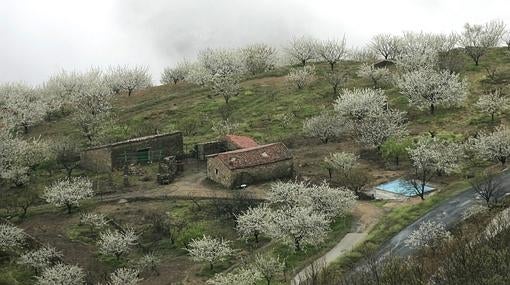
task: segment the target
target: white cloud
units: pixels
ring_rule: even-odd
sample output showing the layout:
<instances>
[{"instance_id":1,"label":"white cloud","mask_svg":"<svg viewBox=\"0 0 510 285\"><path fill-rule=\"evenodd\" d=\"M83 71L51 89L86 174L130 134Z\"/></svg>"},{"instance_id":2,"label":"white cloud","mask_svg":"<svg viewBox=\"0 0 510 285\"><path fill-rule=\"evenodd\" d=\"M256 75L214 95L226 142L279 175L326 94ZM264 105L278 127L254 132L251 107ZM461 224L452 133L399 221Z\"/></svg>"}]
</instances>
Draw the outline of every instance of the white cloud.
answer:
<instances>
[{"instance_id":1,"label":"white cloud","mask_svg":"<svg viewBox=\"0 0 510 285\"><path fill-rule=\"evenodd\" d=\"M322 38L346 36L350 46L360 46L367 42L373 34L384 32L398 33L404 30L421 30L431 32L447 32L460 30L465 22L480 23L496 18L508 21L507 11L510 5L507 1L499 0L476 1L446 0L353 0L318 0L314 1L298 0L245 0L174 0L170 1L108 0L3 0L0 12L0 82L21 80L33 83L41 83L51 74L62 68L83 70L93 66L105 66L113 64L148 64L156 80L164 66L171 65L183 57L193 57L198 50L206 47L239 46L251 42L265 42L280 46L294 35L307 34Z\"/></svg>"}]
</instances>

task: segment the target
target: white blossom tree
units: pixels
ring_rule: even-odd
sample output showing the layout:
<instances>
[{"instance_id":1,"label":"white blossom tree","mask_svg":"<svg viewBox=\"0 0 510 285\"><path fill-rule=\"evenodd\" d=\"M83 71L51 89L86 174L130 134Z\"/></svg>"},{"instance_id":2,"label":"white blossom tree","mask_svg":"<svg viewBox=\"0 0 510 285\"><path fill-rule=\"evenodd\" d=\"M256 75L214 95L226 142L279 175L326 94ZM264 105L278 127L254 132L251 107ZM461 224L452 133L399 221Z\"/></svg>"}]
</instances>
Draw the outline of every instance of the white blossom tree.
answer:
<instances>
[{"instance_id":1,"label":"white blossom tree","mask_svg":"<svg viewBox=\"0 0 510 285\"><path fill-rule=\"evenodd\" d=\"M176 84L180 81L184 81L188 75L189 69L190 69L190 65L186 60L179 62L175 67L171 68L169 67L165 68L161 76L161 83L164 84L169 84L171 83Z\"/></svg>"},{"instance_id":2,"label":"white blossom tree","mask_svg":"<svg viewBox=\"0 0 510 285\"><path fill-rule=\"evenodd\" d=\"M385 84L391 82L392 78L391 72L385 67L378 68L376 67L372 64L368 64L364 63L366 64L361 65L359 69L358 70L357 75L363 78L370 80L372 83L374 88L378 88L381 84Z\"/></svg>"},{"instance_id":3,"label":"white blossom tree","mask_svg":"<svg viewBox=\"0 0 510 285\"><path fill-rule=\"evenodd\" d=\"M86 225L87 225L95 229L101 229L105 228L108 224L108 220L107 220L106 216L100 213L92 213L88 212L90 213L84 213L80 215L80 223Z\"/></svg>"},{"instance_id":4,"label":"white blossom tree","mask_svg":"<svg viewBox=\"0 0 510 285\"><path fill-rule=\"evenodd\" d=\"M408 190L411 191L422 199L424 199L427 185L434 176L440 174L450 174L458 170L462 151L460 145L452 142L437 139L437 138L426 137L420 139L416 145L407 149L412 165L412 167L407 178L407 179L413 188Z\"/></svg>"},{"instance_id":5,"label":"white blossom tree","mask_svg":"<svg viewBox=\"0 0 510 285\"><path fill-rule=\"evenodd\" d=\"M0 104L0 118L4 123L4 127L14 130L22 129L25 134L28 133L29 128L43 120L48 110L48 106L42 95L41 89L35 88L22 83L8 83L0 85L0 98L3 98L3 104Z\"/></svg>"},{"instance_id":6,"label":"white blossom tree","mask_svg":"<svg viewBox=\"0 0 510 285\"><path fill-rule=\"evenodd\" d=\"M211 285L256 285L261 278L260 273L256 270L252 268L248 267L239 268L235 269L231 272L225 273L218 273L212 278L206 281L206 284Z\"/></svg>"},{"instance_id":7,"label":"white blossom tree","mask_svg":"<svg viewBox=\"0 0 510 285\"><path fill-rule=\"evenodd\" d=\"M138 277L139 275L139 271L135 269L127 268L119 268L114 271L114 272L110 274L110 280L107 285L135 285L140 283L143 279Z\"/></svg>"},{"instance_id":8,"label":"white blossom tree","mask_svg":"<svg viewBox=\"0 0 510 285\"><path fill-rule=\"evenodd\" d=\"M447 70L437 71L431 68L423 68L403 74L397 81L397 84L400 89L402 94L408 97L410 104L421 110L428 108L433 115L437 105L441 105L446 107L453 106L459 106L464 102L467 96L467 84L466 80L461 79L458 74L451 73Z\"/></svg>"},{"instance_id":9,"label":"white blossom tree","mask_svg":"<svg viewBox=\"0 0 510 285\"><path fill-rule=\"evenodd\" d=\"M271 210L264 204L257 207L250 208L238 216L237 217L237 222L236 229L239 234L243 239L247 240L253 237L256 243L260 242L259 241L259 236L266 230L267 222L271 214Z\"/></svg>"},{"instance_id":10,"label":"white blossom tree","mask_svg":"<svg viewBox=\"0 0 510 285\"><path fill-rule=\"evenodd\" d=\"M450 232L448 231L443 223L434 221L426 221L422 223L421 222L420 226L409 235L407 240L405 240L405 244L410 247L419 248L435 248L445 241L450 239L452 237Z\"/></svg>"},{"instance_id":11,"label":"white blossom tree","mask_svg":"<svg viewBox=\"0 0 510 285\"><path fill-rule=\"evenodd\" d=\"M329 64L332 72L334 69L336 64L347 55L347 50L346 46L345 35L341 40L335 39L326 40L317 42L316 51L318 56L323 60Z\"/></svg>"},{"instance_id":12,"label":"white blossom tree","mask_svg":"<svg viewBox=\"0 0 510 285\"><path fill-rule=\"evenodd\" d=\"M387 107L387 100L383 90L377 89L368 89L355 89L351 90L345 89L335 101L334 108L338 115L345 117L350 120L361 120L372 113L379 113Z\"/></svg>"},{"instance_id":13,"label":"white blossom tree","mask_svg":"<svg viewBox=\"0 0 510 285\"><path fill-rule=\"evenodd\" d=\"M230 246L230 242L222 239L218 239L208 236L204 235L201 239L192 239L187 248L192 260L199 262L205 262L209 263L210 269L212 270L215 263L226 260L229 257L234 253L233 249Z\"/></svg>"},{"instance_id":14,"label":"white blossom tree","mask_svg":"<svg viewBox=\"0 0 510 285\"><path fill-rule=\"evenodd\" d=\"M371 112L361 120L352 122L352 128L358 140L364 147L371 148L377 148L377 151L389 138L401 138L407 134L407 124L406 113L404 112L392 109L387 109L376 112Z\"/></svg>"},{"instance_id":15,"label":"white blossom tree","mask_svg":"<svg viewBox=\"0 0 510 285\"><path fill-rule=\"evenodd\" d=\"M54 262L63 257L61 252L50 246L44 246L35 250L29 251L20 256L18 263L24 265L28 266L32 268L37 272L54 264Z\"/></svg>"},{"instance_id":16,"label":"white blossom tree","mask_svg":"<svg viewBox=\"0 0 510 285\"><path fill-rule=\"evenodd\" d=\"M242 59L246 70L253 75L265 72L274 69L277 61L277 53L276 49L266 44L260 43L262 44L252 44L244 47L240 50Z\"/></svg>"},{"instance_id":17,"label":"white blossom tree","mask_svg":"<svg viewBox=\"0 0 510 285\"><path fill-rule=\"evenodd\" d=\"M92 70L80 76L80 78L83 84L72 99L72 104L74 108L74 117L75 121L80 128L83 134L89 141L90 144L97 134L101 125L111 114L112 106L111 102L113 97L112 92L102 74L99 70Z\"/></svg>"},{"instance_id":18,"label":"white blossom tree","mask_svg":"<svg viewBox=\"0 0 510 285\"><path fill-rule=\"evenodd\" d=\"M72 101L81 89L82 89L85 82L83 82L82 77L79 73L72 71L72 72L61 70L61 71L53 75L44 83L43 87L44 93L48 102L49 111L56 113L63 113L69 109Z\"/></svg>"},{"instance_id":19,"label":"white blossom tree","mask_svg":"<svg viewBox=\"0 0 510 285\"><path fill-rule=\"evenodd\" d=\"M98 242L99 252L105 255L111 255L115 256L118 261L122 257L120 256L127 254L131 251L133 246L138 242L138 236L132 228L128 228L122 231L116 230L107 230L101 233L100 232L100 237Z\"/></svg>"},{"instance_id":20,"label":"white blossom tree","mask_svg":"<svg viewBox=\"0 0 510 285\"><path fill-rule=\"evenodd\" d=\"M477 138L471 139L472 146L480 157L487 160L494 160L500 162L503 167L505 165L507 160L510 155L510 131L505 125L501 125L495 129L492 133L481 132Z\"/></svg>"},{"instance_id":21,"label":"white blossom tree","mask_svg":"<svg viewBox=\"0 0 510 285\"><path fill-rule=\"evenodd\" d=\"M154 272L159 275L158 266L161 263L161 259L153 253L147 253L141 257L135 262L135 266L138 271L141 272L150 271Z\"/></svg>"},{"instance_id":22,"label":"white blossom tree","mask_svg":"<svg viewBox=\"0 0 510 285\"><path fill-rule=\"evenodd\" d=\"M71 178L65 178L57 181L50 186L46 188L42 196L45 201L58 207L66 207L68 215L70 214L73 207L79 207L82 200L93 197L94 193L92 187L92 182L88 178L82 177L75 177Z\"/></svg>"},{"instance_id":23,"label":"white blossom tree","mask_svg":"<svg viewBox=\"0 0 510 285\"><path fill-rule=\"evenodd\" d=\"M378 34L373 37L369 45L369 48L376 52L386 60L391 60L395 58L401 48L400 37L389 34Z\"/></svg>"},{"instance_id":24,"label":"white blossom tree","mask_svg":"<svg viewBox=\"0 0 510 285\"><path fill-rule=\"evenodd\" d=\"M505 96L498 90L494 91L496 92L491 92L487 94L482 94L479 99L476 103L476 107L482 111L491 115L491 121L494 121L495 115L508 109L510 100Z\"/></svg>"},{"instance_id":25,"label":"white blossom tree","mask_svg":"<svg viewBox=\"0 0 510 285\"><path fill-rule=\"evenodd\" d=\"M119 66L117 70L119 74L117 75L119 80L120 86L122 91L126 91L128 94L128 96L131 96L133 92L139 90L144 89L151 86L152 82L151 75L149 74L148 67L144 66L136 66L132 67L128 66Z\"/></svg>"},{"instance_id":26,"label":"white blossom tree","mask_svg":"<svg viewBox=\"0 0 510 285\"><path fill-rule=\"evenodd\" d=\"M317 59L317 44L315 39L304 36L296 37L291 40L288 45L284 50L290 58L291 60L299 62L303 67L308 62L312 60Z\"/></svg>"},{"instance_id":27,"label":"white blossom tree","mask_svg":"<svg viewBox=\"0 0 510 285\"><path fill-rule=\"evenodd\" d=\"M370 48L354 48L349 51L347 57L350 61L351 60L358 62L365 63L370 63L372 64L377 62L379 58L379 53L375 51Z\"/></svg>"},{"instance_id":28,"label":"white blossom tree","mask_svg":"<svg viewBox=\"0 0 510 285\"><path fill-rule=\"evenodd\" d=\"M465 23L464 30L461 34L460 43L464 48L467 55L472 58L478 67L480 58L486 54L489 48L498 46L505 32L505 24L499 20L494 20L483 24L473 24Z\"/></svg>"},{"instance_id":29,"label":"white blossom tree","mask_svg":"<svg viewBox=\"0 0 510 285\"><path fill-rule=\"evenodd\" d=\"M48 144L40 139L24 140L10 134L4 130L0 130L0 149L3 149L0 153L0 178L13 182L17 187L22 186L29 182L33 169L41 163L50 159L51 155Z\"/></svg>"},{"instance_id":30,"label":"white blossom tree","mask_svg":"<svg viewBox=\"0 0 510 285\"><path fill-rule=\"evenodd\" d=\"M329 229L329 221L325 214L316 212L310 207L287 207L285 208L274 210L270 223L268 223L268 235L284 243L292 245L295 250L300 251L306 246L311 245L316 246L324 240Z\"/></svg>"},{"instance_id":31,"label":"white blossom tree","mask_svg":"<svg viewBox=\"0 0 510 285\"><path fill-rule=\"evenodd\" d=\"M204 65L199 62L195 62L189 64L187 73L184 80L190 83L201 86L206 86L210 81L212 77L212 76L209 72L204 66Z\"/></svg>"},{"instance_id":32,"label":"white blossom tree","mask_svg":"<svg viewBox=\"0 0 510 285\"><path fill-rule=\"evenodd\" d=\"M286 77L287 82L293 86L294 86L299 90L304 88L308 86L316 79L315 72L315 67L313 66L308 65L300 68L292 68L289 73Z\"/></svg>"},{"instance_id":33,"label":"white blossom tree","mask_svg":"<svg viewBox=\"0 0 510 285\"><path fill-rule=\"evenodd\" d=\"M260 254L256 254L254 259L253 264L254 269L258 271L263 277L266 281L268 285L270 285L272 280L280 273L284 272L284 263L280 260L279 256L264 255Z\"/></svg>"},{"instance_id":34,"label":"white blossom tree","mask_svg":"<svg viewBox=\"0 0 510 285\"><path fill-rule=\"evenodd\" d=\"M341 135L345 130L345 125L342 119L334 114L324 111L324 112L316 116L306 119L303 123L303 132L306 136L318 138L322 143L326 143L332 139Z\"/></svg>"},{"instance_id":35,"label":"white blossom tree","mask_svg":"<svg viewBox=\"0 0 510 285\"><path fill-rule=\"evenodd\" d=\"M5 252L14 250L22 247L26 239L26 235L23 229L4 223L0 223L0 252Z\"/></svg>"},{"instance_id":36,"label":"white blossom tree","mask_svg":"<svg viewBox=\"0 0 510 285\"><path fill-rule=\"evenodd\" d=\"M204 77L200 80L203 82L213 90L214 95L223 96L227 105L231 98L239 94L240 87L239 85L241 77L245 72L245 69L239 52L234 50L220 49L207 49L199 52L199 62L200 66L196 67L192 74Z\"/></svg>"},{"instance_id":37,"label":"white blossom tree","mask_svg":"<svg viewBox=\"0 0 510 285\"><path fill-rule=\"evenodd\" d=\"M277 182L272 184L267 197L270 206L283 209L296 207L307 208L325 215L328 219L345 215L354 205L356 197L350 190L342 187L338 188L331 187L325 182L318 185L308 185L302 182Z\"/></svg>"},{"instance_id":38,"label":"white blossom tree","mask_svg":"<svg viewBox=\"0 0 510 285\"><path fill-rule=\"evenodd\" d=\"M331 153L326 157L324 158L324 162L328 171L330 180L332 177L332 171L340 171L343 173L347 173L353 169L358 163L359 156L349 152L334 152L336 153Z\"/></svg>"},{"instance_id":39,"label":"white blossom tree","mask_svg":"<svg viewBox=\"0 0 510 285\"><path fill-rule=\"evenodd\" d=\"M68 265L61 263L59 263L51 267L45 268L40 276L36 277L37 281L36 282L37 285L54 285L58 284L73 285L85 285L85 273L82 268L74 265Z\"/></svg>"}]
</instances>

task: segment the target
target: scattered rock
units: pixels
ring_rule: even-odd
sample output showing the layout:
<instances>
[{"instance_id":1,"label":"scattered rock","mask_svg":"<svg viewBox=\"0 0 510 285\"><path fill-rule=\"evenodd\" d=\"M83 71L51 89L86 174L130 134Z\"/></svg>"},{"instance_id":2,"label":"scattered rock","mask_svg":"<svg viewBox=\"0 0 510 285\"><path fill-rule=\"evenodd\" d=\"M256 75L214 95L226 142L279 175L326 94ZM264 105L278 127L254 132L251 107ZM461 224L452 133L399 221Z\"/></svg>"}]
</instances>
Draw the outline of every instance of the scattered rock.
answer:
<instances>
[{"instance_id":1,"label":"scattered rock","mask_svg":"<svg viewBox=\"0 0 510 285\"><path fill-rule=\"evenodd\" d=\"M120 199L118 202L118 204L124 204L128 203L128 200L126 199Z\"/></svg>"}]
</instances>

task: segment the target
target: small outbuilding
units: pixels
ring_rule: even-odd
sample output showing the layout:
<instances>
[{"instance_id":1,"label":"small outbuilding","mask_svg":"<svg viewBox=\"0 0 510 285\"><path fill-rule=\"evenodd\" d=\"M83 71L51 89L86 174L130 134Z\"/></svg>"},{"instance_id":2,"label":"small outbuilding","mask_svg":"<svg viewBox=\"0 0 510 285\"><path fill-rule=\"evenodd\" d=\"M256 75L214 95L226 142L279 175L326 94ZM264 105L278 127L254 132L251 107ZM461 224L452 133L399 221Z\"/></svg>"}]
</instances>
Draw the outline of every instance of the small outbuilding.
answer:
<instances>
[{"instance_id":1,"label":"small outbuilding","mask_svg":"<svg viewBox=\"0 0 510 285\"><path fill-rule=\"evenodd\" d=\"M85 150L81 153L81 159L80 163L81 167L92 171L105 172L109 172L115 169L121 169L127 163L150 163L159 161L166 157L171 156L181 157L183 153L183 138L181 132L175 132L141 137L105 145L89 148Z\"/></svg>"},{"instance_id":2,"label":"small outbuilding","mask_svg":"<svg viewBox=\"0 0 510 285\"><path fill-rule=\"evenodd\" d=\"M293 158L291 153L283 143L271 143L273 144L259 145L221 153L209 156L207 162L207 177L212 180L228 188L234 188L244 184L249 184L281 178L290 177L293 173ZM246 146L253 143L246 141Z\"/></svg>"},{"instance_id":3,"label":"small outbuilding","mask_svg":"<svg viewBox=\"0 0 510 285\"><path fill-rule=\"evenodd\" d=\"M227 149L229 150L233 150L249 148L258 146L258 143L252 138L247 136L231 135L226 135L223 139L223 140L226 144Z\"/></svg>"}]
</instances>

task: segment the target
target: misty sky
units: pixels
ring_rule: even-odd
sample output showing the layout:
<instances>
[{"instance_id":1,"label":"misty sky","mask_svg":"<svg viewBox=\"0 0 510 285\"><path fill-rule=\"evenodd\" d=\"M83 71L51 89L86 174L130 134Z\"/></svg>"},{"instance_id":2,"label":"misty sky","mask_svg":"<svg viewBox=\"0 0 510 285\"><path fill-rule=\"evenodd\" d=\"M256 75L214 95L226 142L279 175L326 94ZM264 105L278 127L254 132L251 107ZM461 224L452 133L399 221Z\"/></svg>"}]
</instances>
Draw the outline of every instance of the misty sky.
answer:
<instances>
[{"instance_id":1,"label":"misty sky","mask_svg":"<svg viewBox=\"0 0 510 285\"><path fill-rule=\"evenodd\" d=\"M0 82L21 81L38 84L60 69L73 70L84 70L94 66L104 67L115 64L148 65L155 82L159 81L160 74L165 66L172 65L184 57L193 59L198 50L208 47L235 47L254 42L266 42L281 48L292 36L309 35L319 38L339 38L345 34L349 46L360 46L369 41L372 35L383 32L398 33L404 30L439 32L461 31L464 22L481 23L493 19L501 19L510 25L510 0L339 0L335 1L317 0L167 0L0 0Z\"/></svg>"}]
</instances>

